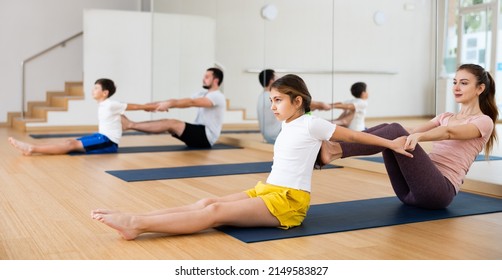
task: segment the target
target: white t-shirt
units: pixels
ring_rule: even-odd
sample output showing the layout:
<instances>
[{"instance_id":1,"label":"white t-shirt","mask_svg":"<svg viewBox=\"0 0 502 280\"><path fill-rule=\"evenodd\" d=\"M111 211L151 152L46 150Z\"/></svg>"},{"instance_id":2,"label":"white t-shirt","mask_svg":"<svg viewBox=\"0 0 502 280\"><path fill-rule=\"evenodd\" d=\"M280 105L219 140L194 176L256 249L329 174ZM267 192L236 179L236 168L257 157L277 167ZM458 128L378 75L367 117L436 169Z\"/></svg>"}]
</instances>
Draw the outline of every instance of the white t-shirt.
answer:
<instances>
[{"instance_id":1,"label":"white t-shirt","mask_svg":"<svg viewBox=\"0 0 502 280\"><path fill-rule=\"evenodd\" d=\"M258 99L257 106L257 116L259 124L260 130L265 140L269 143L273 144L275 141L278 135L281 130L281 122L277 120L271 108L270 93L267 91L263 91L260 95Z\"/></svg>"},{"instance_id":2,"label":"white t-shirt","mask_svg":"<svg viewBox=\"0 0 502 280\"><path fill-rule=\"evenodd\" d=\"M198 109L196 118L194 122L196 124L204 125L207 138L208 142L212 145L217 141L221 133L226 106L226 101L225 97L222 92L218 90L209 92L206 90L200 92L193 95L192 99L203 97L205 97L211 100L213 107L199 107Z\"/></svg>"},{"instance_id":3,"label":"white t-shirt","mask_svg":"<svg viewBox=\"0 0 502 280\"><path fill-rule=\"evenodd\" d=\"M359 98L353 98L355 99L348 100L343 103L346 104L352 104L355 106L355 110L354 117L351 122L348 128L353 130L360 131L364 130L366 128L365 123L366 107L367 109L368 104L367 100Z\"/></svg>"},{"instance_id":4,"label":"white t-shirt","mask_svg":"<svg viewBox=\"0 0 502 280\"><path fill-rule=\"evenodd\" d=\"M111 100L109 98L99 103L98 108L98 119L99 133L100 133L106 136L112 141L118 145L122 136L122 130L121 115L125 112L127 107L127 103Z\"/></svg>"},{"instance_id":5,"label":"white t-shirt","mask_svg":"<svg viewBox=\"0 0 502 280\"><path fill-rule=\"evenodd\" d=\"M311 192L311 180L314 164L318 154L322 140L329 140L336 129L336 125L328 121L318 117L306 114L288 123L283 122L281 131L275 142L273 163L271 172L267 179L267 183L280 186L303 190Z\"/></svg>"}]
</instances>

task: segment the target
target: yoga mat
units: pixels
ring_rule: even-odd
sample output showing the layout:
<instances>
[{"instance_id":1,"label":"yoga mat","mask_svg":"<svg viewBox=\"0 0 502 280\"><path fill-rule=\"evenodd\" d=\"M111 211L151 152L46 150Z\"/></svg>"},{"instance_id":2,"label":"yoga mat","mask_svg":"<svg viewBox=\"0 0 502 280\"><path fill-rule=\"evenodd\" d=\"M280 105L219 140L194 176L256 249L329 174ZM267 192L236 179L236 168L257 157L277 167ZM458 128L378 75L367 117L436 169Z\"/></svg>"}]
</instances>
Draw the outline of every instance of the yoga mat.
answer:
<instances>
[{"instance_id":1,"label":"yoga mat","mask_svg":"<svg viewBox=\"0 0 502 280\"><path fill-rule=\"evenodd\" d=\"M60 133L58 134L30 134L30 138L31 137L35 139L58 138L76 138L81 137L86 135L90 135L93 133ZM142 132L134 131L126 131L128 132L123 132L122 136L134 136L149 135L166 134L170 134L168 133L160 133L154 134ZM258 130L226 130L228 131L223 131L220 133L225 134L231 134L236 133L234 134L240 133L238 134L249 133L260 133L260 131Z\"/></svg>"},{"instance_id":2,"label":"yoga mat","mask_svg":"<svg viewBox=\"0 0 502 280\"><path fill-rule=\"evenodd\" d=\"M232 149L241 149L241 147L234 146L223 144L215 144L210 148L198 148L188 147L185 145L176 145L154 146L128 147L119 147L118 153L136 153L157 152L162 152L181 151L204 150L209 150Z\"/></svg>"},{"instance_id":3,"label":"yoga mat","mask_svg":"<svg viewBox=\"0 0 502 280\"><path fill-rule=\"evenodd\" d=\"M30 134L30 138L31 137L35 139L56 138L76 138L88 135L92 135L94 133L63 133L59 134ZM142 132L133 131L130 131L128 132L123 132L122 136L143 135L156 135ZM160 133L163 134L168 134L166 133Z\"/></svg>"},{"instance_id":4,"label":"yoga mat","mask_svg":"<svg viewBox=\"0 0 502 280\"><path fill-rule=\"evenodd\" d=\"M234 134L256 133L261 133L261 131L259 130L226 130L228 131L223 131L220 133L225 134L232 134L236 133Z\"/></svg>"},{"instance_id":5,"label":"yoga mat","mask_svg":"<svg viewBox=\"0 0 502 280\"><path fill-rule=\"evenodd\" d=\"M146 146L124 147L119 147L118 153L140 153L161 152L168 152L183 151L206 150L210 150L233 149L241 149L241 147L234 146L223 144L216 144L209 148L200 148L188 147L185 145L176 145L154 146ZM70 152L69 155L100 155L98 154L87 154L83 152Z\"/></svg>"},{"instance_id":6,"label":"yoga mat","mask_svg":"<svg viewBox=\"0 0 502 280\"><path fill-rule=\"evenodd\" d=\"M369 161L373 162L382 163L384 162L383 157L379 156L375 156L377 157L358 157L357 159ZM476 157L475 161L485 161L485 156L480 154ZM502 157L496 156L489 156L489 160L502 160Z\"/></svg>"},{"instance_id":7,"label":"yoga mat","mask_svg":"<svg viewBox=\"0 0 502 280\"><path fill-rule=\"evenodd\" d=\"M217 229L235 238L247 243L266 241L348 231L404 224L444 219L464 216L502 212L502 199L495 198L460 192L448 208L439 210L427 210L402 204L397 197L388 197L372 199L314 205L311 206L306 218L301 226L286 230L275 228L258 227L254 228L244 228L225 226Z\"/></svg>"},{"instance_id":8,"label":"yoga mat","mask_svg":"<svg viewBox=\"0 0 502 280\"><path fill-rule=\"evenodd\" d=\"M190 166L180 167L160 168L125 170L106 171L106 172L127 182L142 181L185 178L230 175L246 174L263 173L267 173L271 171L272 162L254 162L250 163L243 163L208 165ZM341 166L331 165L327 165L322 167L323 169L336 168L341 168Z\"/></svg>"}]
</instances>

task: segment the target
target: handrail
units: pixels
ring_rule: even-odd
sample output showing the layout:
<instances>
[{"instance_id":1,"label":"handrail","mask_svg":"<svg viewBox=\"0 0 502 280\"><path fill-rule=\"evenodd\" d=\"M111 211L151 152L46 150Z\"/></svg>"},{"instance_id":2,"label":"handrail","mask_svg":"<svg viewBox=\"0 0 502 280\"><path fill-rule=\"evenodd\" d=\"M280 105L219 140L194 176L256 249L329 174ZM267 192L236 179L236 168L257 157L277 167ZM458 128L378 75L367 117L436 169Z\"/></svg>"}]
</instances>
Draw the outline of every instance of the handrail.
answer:
<instances>
[{"instance_id":1,"label":"handrail","mask_svg":"<svg viewBox=\"0 0 502 280\"><path fill-rule=\"evenodd\" d=\"M26 99L25 94L25 64L30 61L58 47L65 47L66 43L74 39L83 35L83 31L82 31L78 33L65 39L58 43L40 52L26 59L21 62L22 74L22 96L21 107L22 105L21 112L21 118L24 119L24 112Z\"/></svg>"}]
</instances>

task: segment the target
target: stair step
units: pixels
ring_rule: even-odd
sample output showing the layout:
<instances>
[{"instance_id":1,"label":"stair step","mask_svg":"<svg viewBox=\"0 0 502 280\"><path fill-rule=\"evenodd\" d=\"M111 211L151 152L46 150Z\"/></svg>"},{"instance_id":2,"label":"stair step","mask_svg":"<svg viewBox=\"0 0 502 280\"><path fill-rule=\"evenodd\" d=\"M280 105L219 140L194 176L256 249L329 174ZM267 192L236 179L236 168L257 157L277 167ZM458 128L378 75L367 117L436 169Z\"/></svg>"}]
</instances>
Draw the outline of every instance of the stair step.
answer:
<instances>
[{"instance_id":1,"label":"stair step","mask_svg":"<svg viewBox=\"0 0 502 280\"><path fill-rule=\"evenodd\" d=\"M82 96L71 96L66 95L62 96L53 96L50 100L50 105L56 107L62 107L67 108L68 106L68 102L71 100L82 100L85 98Z\"/></svg>"},{"instance_id":2,"label":"stair step","mask_svg":"<svg viewBox=\"0 0 502 280\"><path fill-rule=\"evenodd\" d=\"M66 82L65 85L65 91L66 95L77 96L84 96L83 82Z\"/></svg>"},{"instance_id":3,"label":"stair step","mask_svg":"<svg viewBox=\"0 0 502 280\"><path fill-rule=\"evenodd\" d=\"M46 101L31 101L27 102L27 110L24 115L24 119L20 117L21 113L10 113L8 116L8 124L17 130L23 131L27 131L26 123L34 123L47 122L47 112L52 111L66 111L68 108L68 102L71 100L81 100L85 99L83 84L82 82L65 82L65 86L64 91L46 91Z\"/></svg>"},{"instance_id":4,"label":"stair step","mask_svg":"<svg viewBox=\"0 0 502 280\"><path fill-rule=\"evenodd\" d=\"M46 120L47 118L47 112L50 111L66 111L66 108L64 107L44 106L36 106L32 108L32 112L30 116L32 118L38 119L42 119Z\"/></svg>"},{"instance_id":5,"label":"stair step","mask_svg":"<svg viewBox=\"0 0 502 280\"><path fill-rule=\"evenodd\" d=\"M19 117L16 117L12 119L12 127L17 130L20 131L25 132L26 130L26 123L44 122L47 120L40 118L26 118L28 117L23 118Z\"/></svg>"},{"instance_id":6,"label":"stair step","mask_svg":"<svg viewBox=\"0 0 502 280\"><path fill-rule=\"evenodd\" d=\"M32 118L33 116L34 108L36 107L43 106L47 106L50 104L46 101L29 101L27 104L27 110L25 113L25 118Z\"/></svg>"}]
</instances>

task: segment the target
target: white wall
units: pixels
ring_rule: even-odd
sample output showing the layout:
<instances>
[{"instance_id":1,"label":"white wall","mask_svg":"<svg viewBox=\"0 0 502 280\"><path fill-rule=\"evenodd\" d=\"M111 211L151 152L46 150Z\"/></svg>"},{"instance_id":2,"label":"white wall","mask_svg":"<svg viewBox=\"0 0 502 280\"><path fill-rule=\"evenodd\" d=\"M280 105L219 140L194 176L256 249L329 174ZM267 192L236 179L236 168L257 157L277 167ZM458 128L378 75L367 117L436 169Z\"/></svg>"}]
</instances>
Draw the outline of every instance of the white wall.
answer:
<instances>
[{"instance_id":1,"label":"white wall","mask_svg":"<svg viewBox=\"0 0 502 280\"><path fill-rule=\"evenodd\" d=\"M27 125L31 127L51 125L52 126L97 125L97 109L96 102L92 97L92 89L95 81L100 78L110 78L116 83L117 93L110 98L124 102L141 104L171 98L190 97L193 93L202 89L202 78L208 65L214 62L214 20L200 16L180 15L123 11L101 10L92 9L84 11L84 80L85 100L71 101L68 112L49 112L47 123L32 123ZM135 121L149 120L153 118L166 118L166 113L150 113L138 111L136 112L127 112L127 116ZM195 118L196 109L170 111L167 116L189 121ZM156 78L153 84L152 76Z\"/></svg>"},{"instance_id":2,"label":"white wall","mask_svg":"<svg viewBox=\"0 0 502 280\"><path fill-rule=\"evenodd\" d=\"M432 2L426 1L385 0L318 0L314 1L298 0L269 0L265 1L227 0L170 0L166 1L155 1L154 10L159 11L213 16L216 20L216 58L225 68L225 93L232 107L246 108L250 117L256 117L256 97L261 90L256 73L247 73L247 69L275 68L338 71L378 71L395 72L395 75L339 74L332 77L328 74L314 74L298 73L305 79L315 100L338 101L350 98L349 85L360 80L367 82L370 95L368 116L420 116L434 113L434 35ZM278 8L278 18L273 21L265 21L260 16L260 9L266 3L274 3ZM386 23L378 27L373 21L373 13L382 10L386 15ZM403 7L408 3L415 4L415 10L407 10Z\"/></svg>"},{"instance_id":3,"label":"white wall","mask_svg":"<svg viewBox=\"0 0 502 280\"><path fill-rule=\"evenodd\" d=\"M371 70L396 71L396 75L358 75L350 74L336 75L333 79L328 75L299 74L304 77L315 99L329 101L343 100L350 97L349 88L352 83L359 80L367 81L370 95L369 117L380 116L420 116L434 113L433 73L434 35L432 5L431 1L387 0L318 0L314 1L298 0L269 0L265 1L243 0L155 0L153 4L154 11L208 16L215 19L216 45L216 61L225 67L224 91L233 108L246 108L249 117L255 117L255 101L260 89L256 73L246 73L247 68L260 69L266 67L322 70L326 68L337 70ZM139 0L87 0L74 1L52 0L41 1L31 0L16 1L0 0L0 35L5 38L0 55L0 77L2 84L0 110L0 122L5 121L7 112L20 110L20 61L46 47L81 30L83 8L111 8L125 10L139 10ZM47 90L62 89L64 80L82 80L81 68L55 72L61 62L81 54L82 49L77 48L55 62L44 62L43 65L29 67L40 69L42 73L30 72L28 76L29 91L45 94ZM264 21L260 16L260 9L266 3L275 3L280 10L276 21ZM380 27L373 24L373 13L377 11L384 11L388 21ZM406 3L415 3L415 9L410 11L403 9ZM185 81L195 87L199 87L201 77L195 77L198 81ZM63 11L55 17L54 10ZM334 15L334 26L330 15Z\"/></svg>"},{"instance_id":4,"label":"white wall","mask_svg":"<svg viewBox=\"0 0 502 280\"><path fill-rule=\"evenodd\" d=\"M207 68L214 66L215 56L215 21L211 18L192 15L184 15L153 13L153 50L152 63L153 69L152 82L153 86L152 101L164 100L172 98L187 98L202 90L202 80ZM174 109L166 113L157 113L152 115L152 119L169 118L174 118L190 122L194 121L197 111L196 107L188 109Z\"/></svg>"},{"instance_id":5,"label":"white wall","mask_svg":"<svg viewBox=\"0 0 502 280\"><path fill-rule=\"evenodd\" d=\"M92 89L96 80L100 78L110 78L116 83L117 91L115 95L110 98L126 102L139 104L151 102L152 48L152 18L151 13L126 11L96 10L86 10L84 14L84 86L86 97L86 102L92 102L96 108L96 103L92 96ZM91 114L87 121L92 124L96 124L96 114ZM131 116L135 117L140 112L133 112ZM144 118L146 114L140 114L136 117Z\"/></svg>"},{"instance_id":6,"label":"white wall","mask_svg":"<svg viewBox=\"0 0 502 280\"><path fill-rule=\"evenodd\" d=\"M152 51L151 44L151 13L127 11L84 9L83 66L84 100L70 101L68 111L58 112L48 112L47 123L28 123L27 127L48 126L97 125L97 105L92 96L92 89L96 80L100 78L110 78L116 83L117 91L111 99L122 100L132 103L146 103L151 101L151 56Z\"/></svg>"},{"instance_id":7,"label":"white wall","mask_svg":"<svg viewBox=\"0 0 502 280\"><path fill-rule=\"evenodd\" d=\"M0 0L0 37L2 41L0 55L0 83L3 87L0 91L0 123L5 122L7 118L7 112L21 112L21 61L83 30L83 10L89 8L113 9L122 10L140 10L140 0L42 0ZM26 94L33 100L45 99L45 92L52 90L64 90L64 81L82 81L82 38L69 43L66 48L58 48L42 58L29 62L26 66L26 75L27 83Z\"/></svg>"}]
</instances>

